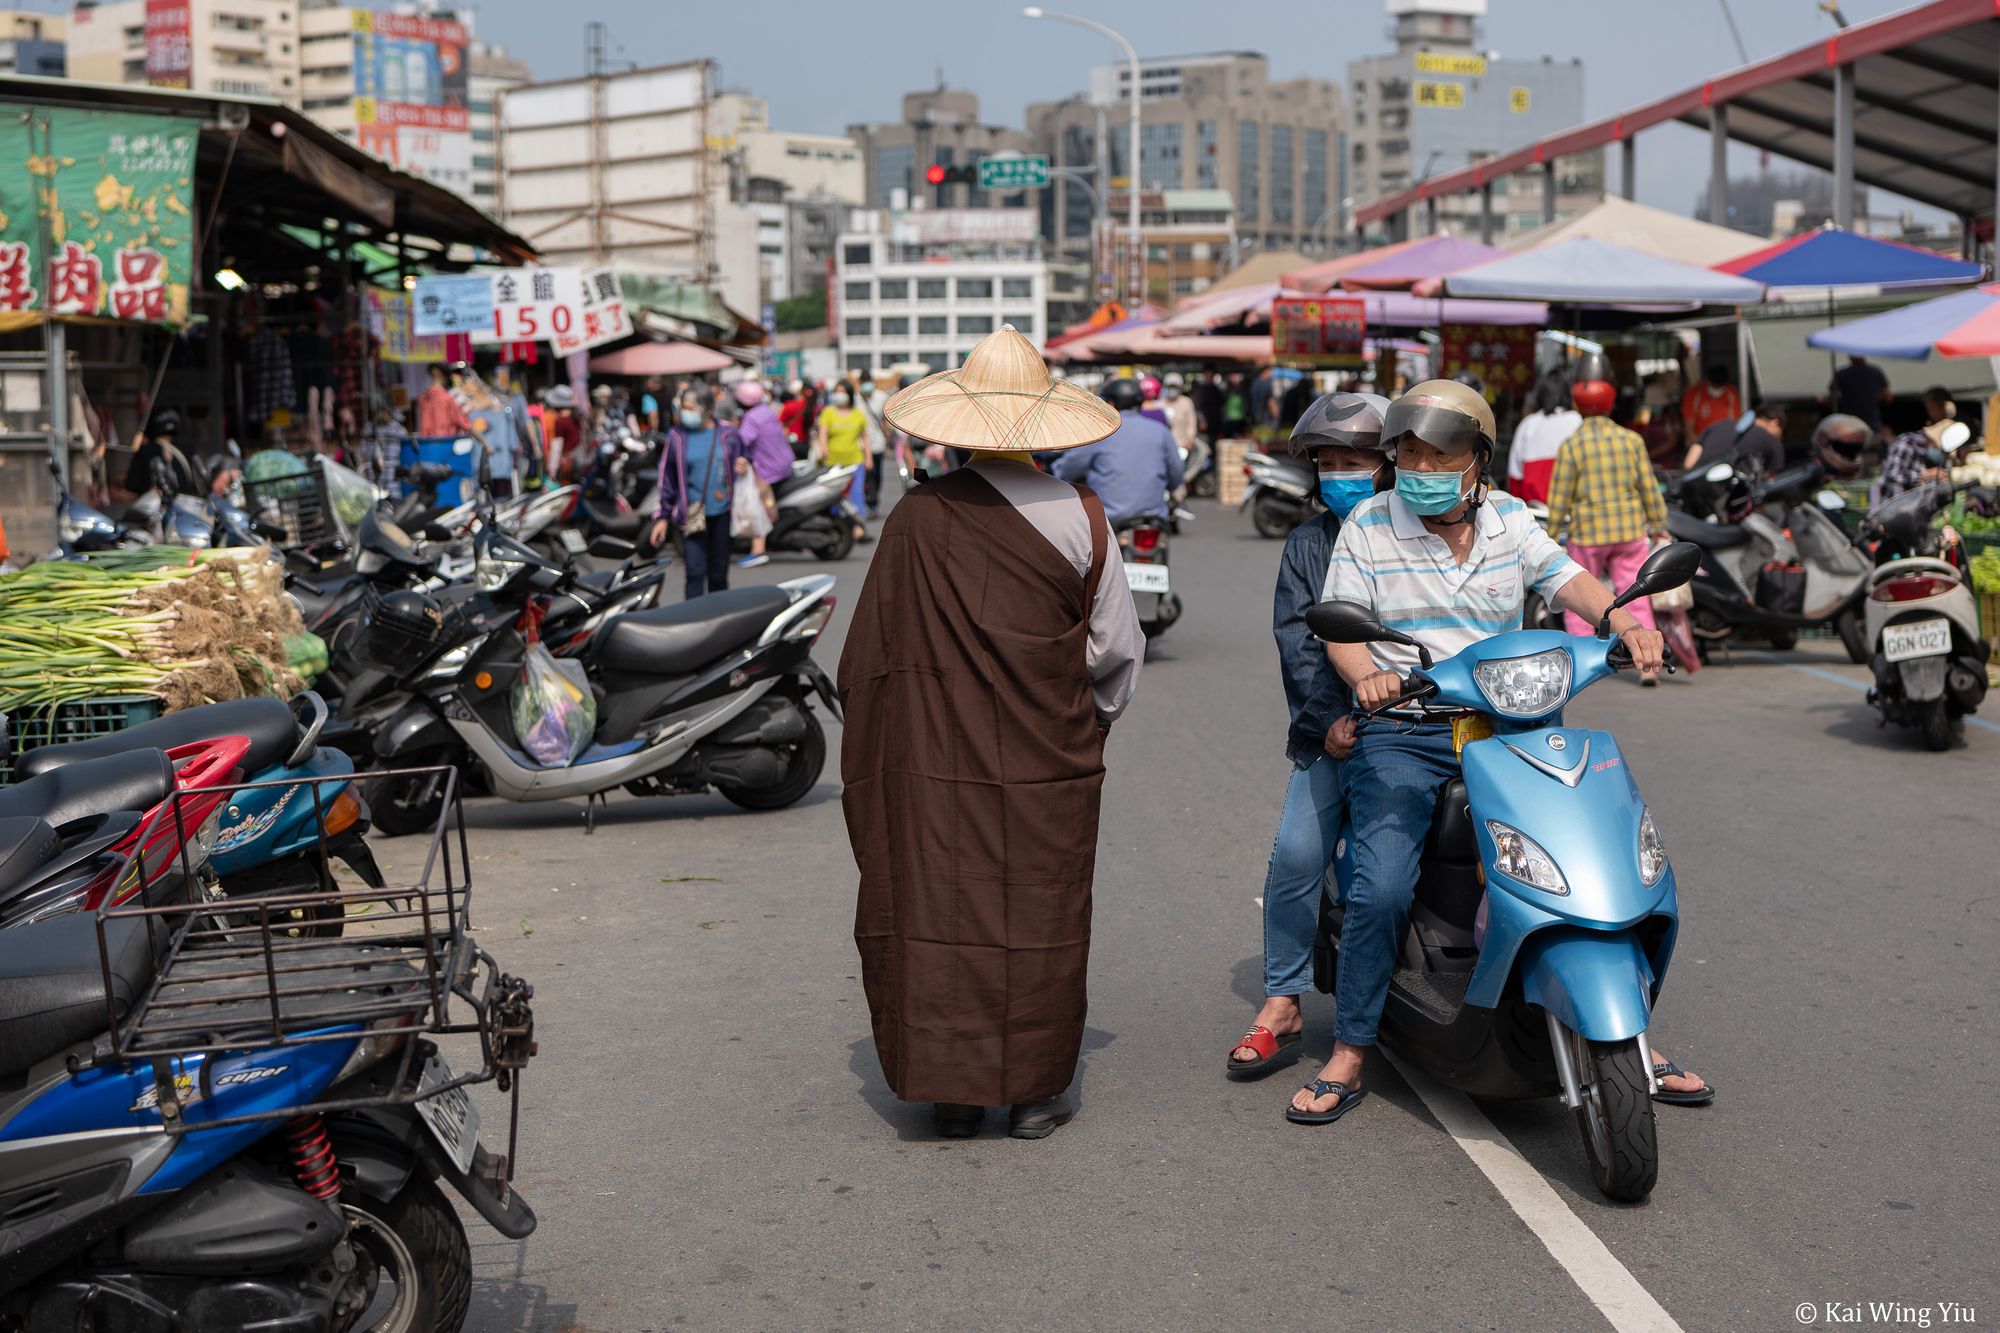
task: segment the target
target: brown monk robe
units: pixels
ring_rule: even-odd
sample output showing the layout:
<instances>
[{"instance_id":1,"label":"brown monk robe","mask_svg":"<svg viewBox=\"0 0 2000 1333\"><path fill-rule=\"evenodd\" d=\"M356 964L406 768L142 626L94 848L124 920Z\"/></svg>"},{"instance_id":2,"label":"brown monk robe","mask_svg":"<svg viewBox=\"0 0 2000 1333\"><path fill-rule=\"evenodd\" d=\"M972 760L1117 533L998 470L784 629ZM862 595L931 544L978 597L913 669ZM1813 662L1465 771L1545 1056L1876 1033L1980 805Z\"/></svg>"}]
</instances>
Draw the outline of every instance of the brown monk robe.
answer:
<instances>
[{"instance_id":1,"label":"brown monk robe","mask_svg":"<svg viewBox=\"0 0 2000 1333\"><path fill-rule=\"evenodd\" d=\"M880 1065L899 1099L940 1103L940 1128L969 1134L982 1106L1014 1106L1017 1137L1041 1137L1070 1116L1066 1102L1025 1124L1022 1113L1061 1095L1074 1077L1085 1015L1085 985L1105 727L1128 698L1143 648L1115 547L1096 496L1003 457L991 446L1015 438L1014 452L1079 444L1108 432L1098 404L1044 421L1031 408L1054 390L1033 347L1010 329L992 336L1027 347L1037 384L1019 394L1030 420L951 429L905 397L944 377L919 382L889 405L890 423L919 437L986 450L980 461L902 496L884 524L839 665L839 688L846 715L842 750L843 804L860 877L856 932ZM981 383L981 346L955 376L959 403ZM1027 370L1014 354L999 369Z\"/></svg>"}]
</instances>

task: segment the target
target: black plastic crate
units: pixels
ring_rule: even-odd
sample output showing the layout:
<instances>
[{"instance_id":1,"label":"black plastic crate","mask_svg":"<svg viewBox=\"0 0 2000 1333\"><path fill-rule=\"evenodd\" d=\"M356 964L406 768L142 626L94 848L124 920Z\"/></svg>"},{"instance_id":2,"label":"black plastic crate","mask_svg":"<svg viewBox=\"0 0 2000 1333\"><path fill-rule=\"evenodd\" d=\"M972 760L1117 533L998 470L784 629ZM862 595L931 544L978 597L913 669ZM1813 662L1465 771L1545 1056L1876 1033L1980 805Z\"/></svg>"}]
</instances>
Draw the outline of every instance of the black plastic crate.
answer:
<instances>
[{"instance_id":1,"label":"black plastic crate","mask_svg":"<svg viewBox=\"0 0 2000 1333\"><path fill-rule=\"evenodd\" d=\"M340 536L324 471L313 458L304 473L244 481L245 508L253 518L262 519L282 529L281 545L295 548L308 546Z\"/></svg>"},{"instance_id":2,"label":"black plastic crate","mask_svg":"<svg viewBox=\"0 0 2000 1333\"><path fill-rule=\"evenodd\" d=\"M35 708L6 714L4 757L0 757L0 787L13 782L13 758L44 745L79 742L114 733L160 717L163 701L152 695L130 694L105 696L62 703L50 708Z\"/></svg>"}]
</instances>

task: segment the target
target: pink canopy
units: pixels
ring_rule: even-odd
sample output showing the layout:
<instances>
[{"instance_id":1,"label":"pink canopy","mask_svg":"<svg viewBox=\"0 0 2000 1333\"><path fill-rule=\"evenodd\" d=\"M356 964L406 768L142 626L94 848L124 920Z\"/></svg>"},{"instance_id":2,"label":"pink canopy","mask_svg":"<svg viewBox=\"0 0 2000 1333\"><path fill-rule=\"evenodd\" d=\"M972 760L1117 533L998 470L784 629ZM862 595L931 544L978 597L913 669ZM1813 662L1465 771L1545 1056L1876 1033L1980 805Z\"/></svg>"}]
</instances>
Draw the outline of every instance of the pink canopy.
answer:
<instances>
[{"instance_id":1,"label":"pink canopy","mask_svg":"<svg viewBox=\"0 0 2000 1333\"><path fill-rule=\"evenodd\" d=\"M1501 257L1502 251L1473 240L1442 233L1425 237L1342 273L1337 285L1349 290L1408 290L1421 281L1443 277L1473 265Z\"/></svg>"},{"instance_id":2,"label":"pink canopy","mask_svg":"<svg viewBox=\"0 0 2000 1333\"><path fill-rule=\"evenodd\" d=\"M736 359L724 353L697 344L678 341L665 341L636 344L590 359L589 370L597 374L629 376L667 376L706 373L733 367L739 364Z\"/></svg>"},{"instance_id":3,"label":"pink canopy","mask_svg":"<svg viewBox=\"0 0 2000 1333\"><path fill-rule=\"evenodd\" d=\"M1336 258L1282 275L1280 281L1287 287L1314 294L1330 290L1339 285L1341 278L1350 271L1369 265L1408 249L1427 238L1415 238L1369 249Z\"/></svg>"}]
</instances>

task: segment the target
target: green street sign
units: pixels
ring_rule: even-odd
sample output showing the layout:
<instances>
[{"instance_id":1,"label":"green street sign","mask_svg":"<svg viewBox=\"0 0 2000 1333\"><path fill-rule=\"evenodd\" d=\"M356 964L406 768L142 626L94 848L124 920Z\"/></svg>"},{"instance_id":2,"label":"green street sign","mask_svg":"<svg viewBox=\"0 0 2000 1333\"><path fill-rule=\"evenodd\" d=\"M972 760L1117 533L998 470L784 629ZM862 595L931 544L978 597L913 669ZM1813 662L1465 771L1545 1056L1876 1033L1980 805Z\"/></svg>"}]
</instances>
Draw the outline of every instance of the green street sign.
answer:
<instances>
[{"instance_id":1,"label":"green street sign","mask_svg":"<svg viewBox=\"0 0 2000 1333\"><path fill-rule=\"evenodd\" d=\"M1050 161L1046 154L983 158L978 164L980 188L986 190L1010 190L1047 187L1050 182Z\"/></svg>"}]
</instances>

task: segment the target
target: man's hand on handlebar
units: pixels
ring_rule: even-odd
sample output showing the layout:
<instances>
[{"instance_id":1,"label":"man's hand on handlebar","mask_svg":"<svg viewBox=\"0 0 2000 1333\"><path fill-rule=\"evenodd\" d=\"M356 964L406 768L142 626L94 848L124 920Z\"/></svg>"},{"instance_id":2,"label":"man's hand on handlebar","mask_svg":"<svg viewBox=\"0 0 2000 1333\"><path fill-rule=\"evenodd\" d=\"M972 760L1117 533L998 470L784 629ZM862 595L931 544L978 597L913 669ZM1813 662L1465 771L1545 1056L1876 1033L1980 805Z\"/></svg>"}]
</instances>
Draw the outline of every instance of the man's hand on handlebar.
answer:
<instances>
[{"instance_id":1,"label":"man's hand on handlebar","mask_svg":"<svg viewBox=\"0 0 2000 1333\"><path fill-rule=\"evenodd\" d=\"M1665 637L1656 630L1634 626L1621 632L1619 643L1629 654L1633 666L1644 676L1656 676L1665 665Z\"/></svg>"},{"instance_id":2,"label":"man's hand on handlebar","mask_svg":"<svg viewBox=\"0 0 2000 1333\"><path fill-rule=\"evenodd\" d=\"M1356 703L1365 711L1374 712L1400 698L1405 691L1405 680L1394 671L1378 670L1364 677L1354 685Z\"/></svg>"}]
</instances>

